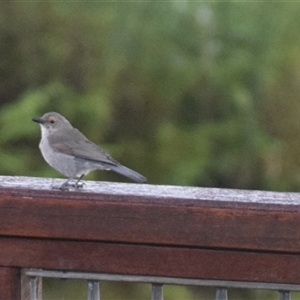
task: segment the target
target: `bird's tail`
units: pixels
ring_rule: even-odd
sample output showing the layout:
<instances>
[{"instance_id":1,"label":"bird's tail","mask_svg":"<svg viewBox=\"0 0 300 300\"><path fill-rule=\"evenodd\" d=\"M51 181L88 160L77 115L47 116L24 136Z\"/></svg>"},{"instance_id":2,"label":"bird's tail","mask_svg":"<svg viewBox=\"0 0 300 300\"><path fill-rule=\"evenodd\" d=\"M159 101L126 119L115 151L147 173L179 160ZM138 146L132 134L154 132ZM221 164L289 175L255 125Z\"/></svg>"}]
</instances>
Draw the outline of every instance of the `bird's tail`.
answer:
<instances>
[{"instance_id":1,"label":"bird's tail","mask_svg":"<svg viewBox=\"0 0 300 300\"><path fill-rule=\"evenodd\" d=\"M124 176L129 178L134 181L137 182L141 183L147 181L147 180L145 177L138 173L122 165L119 165L115 166L110 166L110 168L111 170Z\"/></svg>"}]
</instances>

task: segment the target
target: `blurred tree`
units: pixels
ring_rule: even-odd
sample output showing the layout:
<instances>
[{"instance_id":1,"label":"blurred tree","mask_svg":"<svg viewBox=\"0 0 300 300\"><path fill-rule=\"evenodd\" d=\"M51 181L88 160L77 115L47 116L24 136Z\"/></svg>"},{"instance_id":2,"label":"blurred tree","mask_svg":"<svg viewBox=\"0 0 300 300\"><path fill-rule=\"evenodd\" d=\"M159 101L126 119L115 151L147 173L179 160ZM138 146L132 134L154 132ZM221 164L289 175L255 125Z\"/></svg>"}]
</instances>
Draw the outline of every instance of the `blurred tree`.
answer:
<instances>
[{"instance_id":1,"label":"blurred tree","mask_svg":"<svg viewBox=\"0 0 300 300\"><path fill-rule=\"evenodd\" d=\"M299 114L300 42L298 31L300 23L298 3L252 2L207 2L203 3L183 2L27 2L6 1L0 3L0 98L1 112L0 167L4 175L61 176L44 162L38 150L39 128L30 121L32 117L41 115L48 111L56 111L64 115L93 141L101 145L124 164L147 176L151 183L258 189L299 190L300 182L299 172L300 162L298 137L300 132ZM99 179L127 180L117 175L94 172L88 178ZM184 299L197 297L191 291L183 289L180 295ZM243 299L255 299L252 291L243 293ZM265 294L258 293L257 299L268 299Z\"/></svg>"},{"instance_id":2,"label":"blurred tree","mask_svg":"<svg viewBox=\"0 0 300 300\"><path fill-rule=\"evenodd\" d=\"M61 2L3 2L0 11L0 75L0 104L2 108L1 128L3 133L0 148L5 158L0 164L4 174L31 174L47 176L59 176L42 159L37 148L39 134L36 126L30 122L31 117L52 110L58 111L67 117L91 139L102 146L123 163L145 174L151 183L165 183L190 185L268 189L297 189L298 180L297 163L292 170L283 161L286 152L281 145L288 142L290 165L297 161L297 143L291 143L299 127L295 121L297 108L297 88L290 89L290 82L297 82L297 73L292 71L299 60L298 55L299 39L297 35L298 11L293 5L265 3L169 3L151 2L123 3L101 3L77 2L72 4ZM127 180L117 176L95 172L89 178ZM276 92L273 86L289 90L289 94L294 100L287 103L282 93ZM295 132L292 137L289 130L284 130L281 122L294 124ZM41 158L32 157L34 152ZM277 135L278 128L283 131ZM278 109L284 105L285 110Z\"/></svg>"}]
</instances>

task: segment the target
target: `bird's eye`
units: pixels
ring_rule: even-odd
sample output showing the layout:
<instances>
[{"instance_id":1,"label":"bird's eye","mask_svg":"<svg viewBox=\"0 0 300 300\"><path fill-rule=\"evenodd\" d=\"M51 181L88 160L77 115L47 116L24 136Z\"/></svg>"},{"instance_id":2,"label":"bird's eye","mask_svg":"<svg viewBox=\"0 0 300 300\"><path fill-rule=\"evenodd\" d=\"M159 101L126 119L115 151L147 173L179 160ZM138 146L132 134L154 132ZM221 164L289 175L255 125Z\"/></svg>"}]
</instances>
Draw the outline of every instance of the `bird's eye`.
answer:
<instances>
[{"instance_id":1,"label":"bird's eye","mask_svg":"<svg viewBox=\"0 0 300 300\"><path fill-rule=\"evenodd\" d=\"M52 119L51 121L50 119L50 123L53 124L56 122Z\"/></svg>"}]
</instances>

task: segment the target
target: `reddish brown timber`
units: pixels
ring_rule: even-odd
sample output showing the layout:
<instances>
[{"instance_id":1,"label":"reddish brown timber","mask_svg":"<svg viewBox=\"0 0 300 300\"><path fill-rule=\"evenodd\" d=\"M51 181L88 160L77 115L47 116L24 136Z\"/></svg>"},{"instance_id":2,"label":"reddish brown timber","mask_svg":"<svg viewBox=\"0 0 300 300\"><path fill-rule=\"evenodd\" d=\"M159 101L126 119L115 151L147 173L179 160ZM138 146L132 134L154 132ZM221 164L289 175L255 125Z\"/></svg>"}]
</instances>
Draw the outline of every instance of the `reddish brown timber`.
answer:
<instances>
[{"instance_id":1,"label":"reddish brown timber","mask_svg":"<svg viewBox=\"0 0 300 300\"><path fill-rule=\"evenodd\" d=\"M200 188L192 187L164 186L86 181L83 189L66 191L53 189L52 185L59 186L63 180L40 179L27 177L0 177L0 236L14 237L19 236L26 237L108 242L204 248L295 253L300 253L300 194L294 193L280 193L272 192Z\"/></svg>"},{"instance_id":2,"label":"reddish brown timber","mask_svg":"<svg viewBox=\"0 0 300 300\"><path fill-rule=\"evenodd\" d=\"M37 268L67 271L77 271L132 275L159 276L185 278L242 281L290 284L300 284L300 256L291 254L250 252L222 250L208 250L173 247L165 247L142 245L132 245L91 242L48 240L17 238L0 238L0 246L1 252L0 265L23 267Z\"/></svg>"},{"instance_id":3,"label":"reddish brown timber","mask_svg":"<svg viewBox=\"0 0 300 300\"><path fill-rule=\"evenodd\" d=\"M20 269L16 268L6 267L0 267L0 300L19 300L21 296L20 287ZM2 253L1 251L0 255L0 257Z\"/></svg>"}]
</instances>

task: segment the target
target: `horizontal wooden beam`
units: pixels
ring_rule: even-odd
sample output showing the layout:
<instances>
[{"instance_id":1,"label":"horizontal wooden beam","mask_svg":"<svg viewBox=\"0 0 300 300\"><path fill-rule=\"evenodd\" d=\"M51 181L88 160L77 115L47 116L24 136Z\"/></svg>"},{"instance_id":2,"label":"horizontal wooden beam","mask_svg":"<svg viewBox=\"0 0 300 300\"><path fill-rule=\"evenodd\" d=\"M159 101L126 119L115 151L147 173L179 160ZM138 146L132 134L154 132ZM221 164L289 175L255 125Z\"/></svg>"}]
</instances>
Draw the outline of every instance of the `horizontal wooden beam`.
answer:
<instances>
[{"instance_id":1,"label":"horizontal wooden beam","mask_svg":"<svg viewBox=\"0 0 300 300\"><path fill-rule=\"evenodd\" d=\"M43 238L123 243L205 248L295 253L300 253L300 194L292 193L282 193L185 187L144 185L101 182L86 182L83 190L63 191L52 189L51 185L61 185L61 180L51 180L31 178L9 177L0 177L0 236Z\"/></svg>"},{"instance_id":2,"label":"horizontal wooden beam","mask_svg":"<svg viewBox=\"0 0 300 300\"><path fill-rule=\"evenodd\" d=\"M193 249L173 247L166 247L118 244L94 242L86 242L15 238L0 238L0 246L1 252L0 265L9 267L14 266L26 268L38 268L66 271L78 271L108 273L136 275L159 276L186 278L219 280L242 281L293 284L300 284L300 260L298 256L290 254L282 254L251 252L216 250Z\"/></svg>"},{"instance_id":3,"label":"horizontal wooden beam","mask_svg":"<svg viewBox=\"0 0 300 300\"><path fill-rule=\"evenodd\" d=\"M184 278L291 284L300 284L300 194L187 187L163 186L86 181L83 189L64 191L53 188L62 184L62 180L43 179L24 177L0 177L0 267L9 268L36 268L71 271L95 272L130 275L161 276Z\"/></svg>"}]
</instances>

